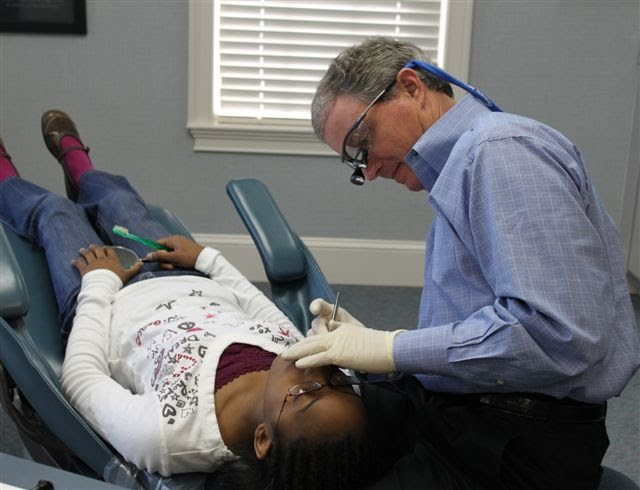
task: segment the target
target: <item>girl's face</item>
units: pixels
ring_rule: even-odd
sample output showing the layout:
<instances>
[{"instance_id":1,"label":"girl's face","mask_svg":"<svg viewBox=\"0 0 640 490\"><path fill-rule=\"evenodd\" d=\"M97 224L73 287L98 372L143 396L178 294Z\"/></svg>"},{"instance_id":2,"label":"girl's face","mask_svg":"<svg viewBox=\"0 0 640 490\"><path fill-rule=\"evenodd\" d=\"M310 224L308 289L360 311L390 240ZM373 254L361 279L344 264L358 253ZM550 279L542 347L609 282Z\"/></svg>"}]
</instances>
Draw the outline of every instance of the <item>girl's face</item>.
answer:
<instances>
[{"instance_id":1,"label":"girl's face","mask_svg":"<svg viewBox=\"0 0 640 490\"><path fill-rule=\"evenodd\" d=\"M304 438L329 441L343 438L349 434L360 434L364 431L366 423L366 415L364 406L360 397L350 385L334 387L329 384L330 378L338 368L332 367L325 367L303 370L296 368L294 364L277 357L274 361L269 372L264 398L264 421L256 430L254 442L257 457L262 460L267 454L276 432L282 436L293 439ZM325 386L298 396L290 396L289 390L295 385L312 381Z\"/></svg>"}]
</instances>

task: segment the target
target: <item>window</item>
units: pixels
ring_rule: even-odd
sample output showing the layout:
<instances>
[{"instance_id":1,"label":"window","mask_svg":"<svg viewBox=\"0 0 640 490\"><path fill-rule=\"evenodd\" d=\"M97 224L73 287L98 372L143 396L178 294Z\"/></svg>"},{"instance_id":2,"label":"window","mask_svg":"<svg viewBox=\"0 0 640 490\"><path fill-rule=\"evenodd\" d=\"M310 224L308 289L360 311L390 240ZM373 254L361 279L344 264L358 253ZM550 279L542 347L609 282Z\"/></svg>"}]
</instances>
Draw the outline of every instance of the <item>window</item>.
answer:
<instances>
[{"instance_id":1,"label":"window","mask_svg":"<svg viewBox=\"0 0 640 490\"><path fill-rule=\"evenodd\" d=\"M210 1L191 0L189 6L189 92L188 127L193 137L195 151L227 151L314 155L328 155L333 153L314 136L309 120L309 107L317 84L331 60L343 49L373 35L388 35L413 42L422 48L441 66L463 80L467 77L472 7L472 0L393 0L355 1L219 0Z\"/></svg>"}]
</instances>

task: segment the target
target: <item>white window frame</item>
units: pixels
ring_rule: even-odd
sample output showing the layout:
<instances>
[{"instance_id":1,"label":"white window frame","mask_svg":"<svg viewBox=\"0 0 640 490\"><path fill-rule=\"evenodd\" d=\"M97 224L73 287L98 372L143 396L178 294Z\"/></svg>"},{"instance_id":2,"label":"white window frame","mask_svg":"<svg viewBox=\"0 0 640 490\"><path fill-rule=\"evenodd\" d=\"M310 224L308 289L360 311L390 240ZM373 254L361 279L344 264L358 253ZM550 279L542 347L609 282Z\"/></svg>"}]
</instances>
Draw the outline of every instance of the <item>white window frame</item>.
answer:
<instances>
[{"instance_id":1,"label":"white window frame","mask_svg":"<svg viewBox=\"0 0 640 490\"><path fill-rule=\"evenodd\" d=\"M187 127L194 140L194 151L254 153L321 156L336 155L323 143L318 140L308 121L280 120L269 119L260 124L227 118L222 122L215 119L213 112L213 94L214 0L189 0L188 105ZM442 7L445 11L442 67L453 75L462 80L468 79L473 7L473 0L443 0Z\"/></svg>"}]
</instances>

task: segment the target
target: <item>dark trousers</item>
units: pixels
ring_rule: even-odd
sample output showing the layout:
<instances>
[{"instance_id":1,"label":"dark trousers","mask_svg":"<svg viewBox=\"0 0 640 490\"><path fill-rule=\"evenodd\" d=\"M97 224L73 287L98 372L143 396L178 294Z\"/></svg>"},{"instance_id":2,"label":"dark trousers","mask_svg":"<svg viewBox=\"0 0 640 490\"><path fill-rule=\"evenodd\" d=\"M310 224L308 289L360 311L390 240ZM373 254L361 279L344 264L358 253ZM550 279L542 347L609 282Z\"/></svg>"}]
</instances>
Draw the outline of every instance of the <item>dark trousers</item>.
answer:
<instances>
[{"instance_id":1,"label":"dark trousers","mask_svg":"<svg viewBox=\"0 0 640 490\"><path fill-rule=\"evenodd\" d=\"M601 472L600 464L609 443L604 420L585 422L543 420L505 412L481 403L478 396L458 396L427 392L414 377L405 377L399 384L400 391L386 389L376 385L366 385L363 396L368 409L376 438L374 445L378 458L377 467L388 467L385 473L369 490L462 489L510 490L527 489L597 489Z\"/></svg>"}]
</instances>

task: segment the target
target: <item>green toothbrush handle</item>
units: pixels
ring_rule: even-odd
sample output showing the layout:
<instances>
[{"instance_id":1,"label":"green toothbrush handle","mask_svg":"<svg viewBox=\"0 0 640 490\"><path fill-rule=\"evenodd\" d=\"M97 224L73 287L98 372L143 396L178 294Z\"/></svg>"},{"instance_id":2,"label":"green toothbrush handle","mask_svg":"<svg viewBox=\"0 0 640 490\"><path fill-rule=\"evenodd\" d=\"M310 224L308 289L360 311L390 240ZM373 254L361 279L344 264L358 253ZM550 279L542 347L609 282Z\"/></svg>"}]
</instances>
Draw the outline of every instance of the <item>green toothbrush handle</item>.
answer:
<instances>
[{"instance_id":1,"label":"green toothbrush handle","mask_svg":"<svg viewBox=\"0 0 640 490\"><path fill-rule=\"evenodd\" d=\"M140 237L136 235L129 233L127 229L119 225L115 225L112 230L113 233L124 238L136 241L156 250L161 250L170 251L171 249L153 240L145 238Z\"/></svg>"},{"instance_id":2,"label":"green toothbrush handle","mask_svg":"<svg viewBox=\"0 0 640 490\"><path fill-rule=\"evenodd\" d=\"M140 238L140 242L143 243L148 246L157 250L161 250L170 251L171 249L153 240L142 238Z\"/></svg>"}]
</instances>

